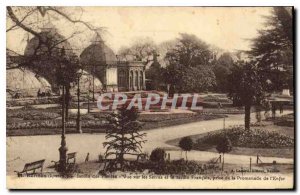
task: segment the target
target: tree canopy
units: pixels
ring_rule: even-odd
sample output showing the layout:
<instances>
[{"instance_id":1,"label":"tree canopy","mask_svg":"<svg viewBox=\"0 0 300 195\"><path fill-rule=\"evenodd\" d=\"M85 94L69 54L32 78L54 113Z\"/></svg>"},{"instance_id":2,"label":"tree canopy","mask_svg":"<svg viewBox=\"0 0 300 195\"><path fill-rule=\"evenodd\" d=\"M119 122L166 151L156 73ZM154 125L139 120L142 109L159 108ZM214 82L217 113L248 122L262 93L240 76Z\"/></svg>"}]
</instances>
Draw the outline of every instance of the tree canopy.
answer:
<instances>
[{"instance_id":1,"label":"tree canopy","mask_svg":"<svg viewBox=\"0 0 300 195\"><path fill-rule=\"evenodd\" d=\"M206 91L210 89L215 85L216 81L215 76L210 65L211 53L209 49L209 45L204 42L198 38L194 35L186 34L181 34L181 36L178 40L178 43L174 47L170 48L165 57L169 64L166 68L165 73L166 83L170 84L174 87L176 92L201 92Z\"/></svg>"},{"instance_id":2,"label":"tree canopy","mask_svg":"<svg viewBox=\"0 0 300 195\"><path fill-rule=\"evenodd\" d=\"M228 78L229 80L228 87L229 95L233 100L235 105L240 105L245 106L245 128L248 129L250 128L250 112L251 106L256 105L260 105L264 98L264 86L266 85L263 79L261 74L260 74L256 65L254 61L248 62L242 61L238 61L234 66L231 73Z\"/></svg>"},{"instance_id":3,"label":"tree canopy","mask_svg":"<svg viewBox=\"0 0 300 195\"><path fill-rule=\"evenodd\" d=\"M293 81L292 83L293 69L293 28L292 12L289 8L281 7L274 7L272 14L273 15L266 17L265 29L259 31L259 36L253 40L251 51L249 52L252 57L258 62L258 66L262 75L264 75L266 81L268 78L274 86L268 90L280 90L284 87L288 86L292 89Z\"/></svg>"}]
</instances>

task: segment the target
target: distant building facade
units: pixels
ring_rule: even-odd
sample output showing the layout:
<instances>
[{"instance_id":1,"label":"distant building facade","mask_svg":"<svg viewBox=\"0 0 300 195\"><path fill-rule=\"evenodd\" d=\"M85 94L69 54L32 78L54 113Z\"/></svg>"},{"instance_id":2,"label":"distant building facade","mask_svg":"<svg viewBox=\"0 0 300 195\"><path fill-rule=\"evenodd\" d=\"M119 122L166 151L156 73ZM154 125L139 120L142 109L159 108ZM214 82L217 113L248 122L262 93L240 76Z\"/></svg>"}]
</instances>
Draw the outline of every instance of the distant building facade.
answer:
<instances>
[{"instance_id":1,"label":"distant building facade","mask_svg":"<svg viewBox=\"0 0 300 195\"><path fill-rule=\"evenodd\" d=\"M100 36L96 36L91 45L84 49L80 56L81 63L83 64L85 70L91 74L99 78L103 85L103 90L108 92L125 91L134 91L145 90L145 65L142 61L126 60L121 59L106 45Z\"/></svg>"},{"instance_id":2,"label":"distant building facade","mask_svg":"<svg viewBox=\"0 0 300 195\"><path fill-rule=\"evenodd\" d=\"M91 85L89 90L93 90L95 93L100 92L135 91L144 90L146 89L145 80L145 69L146 65L141 61L119 59L117 55L107 46L99 35L94 38L94 39L90 45L81 52L80 57L80 62L83 66L83 70L85 71L85 75L90 75L88 81ZM7 56L8 61L7 66L18 66L19 61L21 62L23 58L29 59L33 56L38 55L42 55L49 50L48 49L44 42L48 42L55 48L51 50L52 55L59 55L63 47L67 56L75 56L71 44L67 41L65 41L66 38L59 34L53 25L49 23L44 26L39 34L43 41L42 43L39 37L34 37L27 40L27 45L24 52L24 56L17 56L9 50ZM51 69L51 64L40 63L35 65L39 70L34 72L35 76L42 78L47 81L54 92L57 92L59 86L57 82L54 69Z\"/></svg>"}]
</instances>

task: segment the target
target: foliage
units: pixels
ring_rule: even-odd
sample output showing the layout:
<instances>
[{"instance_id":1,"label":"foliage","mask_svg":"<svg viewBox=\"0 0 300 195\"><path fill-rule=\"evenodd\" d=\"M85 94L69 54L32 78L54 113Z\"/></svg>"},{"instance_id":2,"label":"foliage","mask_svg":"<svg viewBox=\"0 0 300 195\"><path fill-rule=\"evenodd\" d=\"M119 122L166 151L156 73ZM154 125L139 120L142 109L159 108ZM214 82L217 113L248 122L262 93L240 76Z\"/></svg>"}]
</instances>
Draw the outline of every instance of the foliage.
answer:
<instances>
[{"instance_id":1,"label":"foliage","mask_svg":"<svg viewBox=\"0 0 300 195\"><path fill-rule=\"evenodd\" d=\"M167 53L165 58L168 62L169 65L166 68L164 72L166 78L165 82L172 85L171 91L172 90L176 92L201 92L206 91L212 88L215 84L215 76L210 65L211 53L208 44L199 39L194 35L186 34L182 34L176 45L169 49Z\"/></svg>"},{"instance_id":2,"label":"foliage","mask_svg":"<svg viewBox=\"0 0 300 195\"><path fill-rule=\"evenodd\" d=\"M194 161L175 160L174 161L161 163L153 164L150 167L150 172L154 172L156 174L165 174L172 175L193 174L200 174L204 172L204 170L203 166L198 163Z\"/></svg>"},{"instance_id":3,"label":"foliage","mask_svg":"<svg viewBox=\"0 0 300 195\"><path fill-rule=\"evenodd\" d=\"M161 66L157 59L158 55L157 53L153 51L153 62L150 66L149 69L146 69L146 78L150 80L151 80L151 84L150 89L153 90L158 90L163 83L162 83L164 79L163 78L164 72L163 74L164 70Z\"/></svg>"},{"instance_id":4,"label":"foliage","mask_svg":"<svg viewBox=\"0 0 300 195\"><path fill-rule=\"evenodd\" d=\"M54 119L46 120L37 120L39 119L28 120L24 121L18 118L16 119L18 120L14 119L8 118L6 128L9 130L25 129L23 130L31 129L36 129L47 128L47 130L52 129L60 129L61 127L61 120L52 120ZM94 129L100 128L104 128L108 125L103 122L105 121L97 120L91 121L87 120L82 120L81 125L83 128ZM65 123L66 128L75 128L76 126L76 120L70 120Z\"/></svg>"},{"instance_id":5,"label":"foliage","mask_svg":"<svg viewBox=\"0 0 300 195\"><path fill-rule=\"evenodd\" d=\"M182 150L186 151L186 161L187 159L187 152L191 150L192 150L193 146L193 140L189 137L183 137L179 142L179 146Z\"/></svg>"},{"instance_id":6,"label":"foliage","mask_svg":"<svg viewBox=\"0 0 300 195\"><path fill-rule=\"evenodd\" d=\"M232 72L229 76L229 86L228 84L229 97L233 98L237 104L244 105L250 105L261 104L262 101L264 96L264 92L262 86L262 81L260 75L256 66L253 62L238 61L234 66L232 70Z\"/></svg>"},{"instance_id":7,"label":"foliage","mask_svg":"<svg viewBox=\"0 0 300 195\"><path fill-rule=\"evenodd\" d=\"M258 63L261 73L264 77L264 79L271 81L271 86L268 86L268 90L280 90L288 85L293 90L293 25L292 12L291 8L283 7L274 7L273 11L271 16L266 17L266 22L264 30L259 30L259 36L253 40L253 44L250 53L255 59ZM281 71L280 68L282 68L286 71Z\"/></svg>"},{"instance_id":8,"label":"foliage","mask_svg":"<svg viewBox=\"0 0 300 195\"><path fill-rule=\"evenodd\" d=\"M31 109L29 110L9 110L7 113L7 118L19 118L25 120L41 120L50 119L54 119L60 116L61 115L57 113L52 111L39 110L35 110Z\"/></svg>"},{"instance_id":9,"label":"foliage","mask_svg":"<svg viewBox=\"0 0 300 195\"><path fill-rule=\"evenodd\" d=\"M166 55L166 59L169 61L170 65L173 65L180 64L186 67L194 67L200 64L209 64L209 61L211 57L211 54L209 50L209 45L204 42L198 38L194 35L193 35L182 33L177 45L169 51Z\"/></svg>"},{"instance_id":10,"label":"foliage","mask_svg":"<svg viewBox=\"0 0 300 195\"><path fill-rule=\"evenodd\" d=\"M152 151L150 156L150 160L154 162L164 162L165 156L166 154L164 149L160 148L157 148Z\"/></svg>"},{"instance_id":11,"label":"foliage","mask_svg":"<svg viewBox=\"0 0 300 195\"><path fill-rule=\"evenodd\" d=\"M231 140L232 146L236 147L259 148L275 148L294 147L294 139L290 137L273 131L271 132L264 130L254 129L247 131L240 127L235 127L235 128L223 130L223 131L209 133L205 136L197 140L198 141L194 144L194 148L201 148L200 146L204 144L217 145L221 142L225 134Z\"/></svg>"},{"instance_id":12,"label":"foliage","mask_svg":"<svg viewBox=\"0 0 300 195\"><path fill-rule=\"evenodd\" d=\"M250 110L252 105L260 105L264 99L264 84L255 63L253 62L240 61L235 64L231 74L229 76L229 83L228 87L229 95L232 98L235 105L241 105L245 106L245 129L250 129Z\"/></svg>"},{"instance_id":13,"label":"foliage","mask_svg":"<svg viewBox=\"0 0 300 195\"><path fill-rule=\"evenodd\" d=\"M148 170L150 174L164 175L168 175L175 176L177 175L181 177L184 175L199 174L207 173L209 171L214 171L219 168L217 164L207 163L209 164L200 164L199 162L193 161L185 161L181 159L182 160L177 160L160 162L156 162L150 161L142 162L134 161L128 162L127 166L125 167L126 171L133 172L143 172ZM103 171L105 172L99 172L103 174L107 172ZM108 171L110 170L105 170Z\"/></svg>"},{"instance_id":14,"label":"foliage","mask_svg":"<svg viewBox=\"0 0 300 195\"><path fill-rule=\"evenodd\" d=\"M148 61L150 56L152 56L153 52L153 51L157 50L157 48L154 42L151 38L147 37L146 38L142 37L136 39L132 45L127 47L123 47L119 50L118 54L122 57L127 58L128 56L132 56L136 59L135 60L143 61L141 60L146 60Z\"/></svg>"},{"instance_id":15,"label":"foliage","mask_svg":"<svg viewBox=\"0 0 300 195\"><path fill-rule=\"evenodd\" d=\"M108 122L108 126L106 130L106 137L105 135L106 140L103 144L104 147L106 147L105 158L107 158L111 156L115 156L115 162L120 164L120 168L123 169L124 167L124 155L137 155L141 152L142 144L147 141L143 139L146 135L146 133L140 133L139 131L142 127L141 122L137 121L138 113L137 109L133 108L129 110L125 107L121 107L117 112L110 114L107 118Z\"/></svg>"},{"instance_id":16,"label":"foliage","mask_svg":"<svg viewBox=\"0 0 300 195\"><path fill-rule=\"evenodd\" d=\"M227 92L228 80L228 76L229 76L231 72L231 68L233 67L234 62L230 54L231 53L224 53L218 58L220 59L215 60L213 70L214 73L216 78L216 90L220 92Z\"/></svg>"},{"instance_id":17,"label":"foliage","mask_svg":"<svg viewBox=\"0 0 300 195\"><path fill-rule=\"evenodd\" d=\"M295 126L294 121L294 115L292 114L287 114L289 115L284 115L280 117L275 119L274 124L280 126L284 126L293 127Z\"/></svg>"},{"instance_id":18,"label":"foliage","mask_svg":"<svg viewBox=\"0 0 300 195\"><path fill-rule=\"evenodd\" d=\"M229 153L232 149L232 144L229 138L227 137L229 136L223 136L219 141L218 146L217 144L216 148L219 153Z\"/></svg>"},{"instance_id":19,"label":"foliage","mask_svg":"<svg viewBox=\"0 0 300 195\"><path fill-rule=\"evenodd\" d=\"M186 69L182 74L182 80L179 86L178 86L181 92L206 92L213 89L215 87L216 83L216 79L215 75L210 66L200 66L198 67L191 67Z\"/></svg>"}]
</instances>

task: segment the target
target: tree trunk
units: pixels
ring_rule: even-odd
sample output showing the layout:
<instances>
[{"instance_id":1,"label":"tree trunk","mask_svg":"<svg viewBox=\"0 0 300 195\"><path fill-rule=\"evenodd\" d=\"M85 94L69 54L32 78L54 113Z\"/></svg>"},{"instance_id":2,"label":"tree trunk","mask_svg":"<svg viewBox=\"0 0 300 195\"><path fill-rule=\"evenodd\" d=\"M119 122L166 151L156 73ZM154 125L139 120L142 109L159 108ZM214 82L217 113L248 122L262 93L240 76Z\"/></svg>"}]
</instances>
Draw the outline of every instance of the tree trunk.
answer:
<instances>
[{"instance_id":1,"label":"tree trunk","mask_svg":"<svg viewBox=\"0 0 300 195\"><path fill-rule=\"evenodd\" d=\"M251 105L245 105L245 130L250 130L250 113Z\"/></svg>"},{"instance_id":2,"label":"tree trunk","mask_svg":"<svg viewBox=\"0 0 300 195\"><path fill-rule=\"evenodd\" d=\"M222 172L224 169L224 157L225 153L223 153L223 157L222 168Z\"/></svg>"},{"instance_id":3,"label":"tree trunk","mask_svg":"<svg viewBox=\"0 0 300 195\"><path fill-rule=\"evenodd\" d=\"M186 161L188 161L187 156L187 150L186 153Z\"/></svg>"}]
</instances>

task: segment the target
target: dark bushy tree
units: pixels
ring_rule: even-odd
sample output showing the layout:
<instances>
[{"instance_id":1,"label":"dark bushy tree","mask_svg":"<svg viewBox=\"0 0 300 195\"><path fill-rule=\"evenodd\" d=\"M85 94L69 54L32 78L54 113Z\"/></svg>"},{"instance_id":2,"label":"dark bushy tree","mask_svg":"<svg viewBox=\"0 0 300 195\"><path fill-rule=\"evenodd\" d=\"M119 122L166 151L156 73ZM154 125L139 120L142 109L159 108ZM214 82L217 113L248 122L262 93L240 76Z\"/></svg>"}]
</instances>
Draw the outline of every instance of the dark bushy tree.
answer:
<instances>
[{"instance_id":1,"label":"dark bushy tree","mask_svg":"<svg viewBox=\"0 0 300 195\"><path fill-rule=\"evenodd\" d=\"M179 147L184 151L186 152L186 160L188 160L187 157L187 152L191 150L192 150L193 146L193 140L189 137L184 137L180 140L179 145Z\"/></svg>"},{"instance_id":2,"label":"dark bushy tree","mask_svg":"<svg viewBox=\"0 0 300 195\"><path fill-rule=\"evenodd\" d=\"M245 107L245 129L248 130L250 129L250 116L251 106L260 105L264 98L264 83L255 64L252 62L238 61L232 70L232 72L229 76L229 83L228 85L229 95L233 100L235 105L241 105Z\"/></svg>"},{"instance_id":3,"label":"dark bushy tree","mask_svg":"<svg viewBox=\"0 0 300 195\"><path fill-rule=\"evenodd\" d=\"M115 156L115 165L120 164L120 169L124 171L124 155L137 155L141 153L142 144L146 142L144 139L147 133L139 133L142 127L141 123L137 120L138 118L138 113L137 109L133 108L129 110L125 107L122 107L115 113L110 114L107 118L109 124L107 128L105 137L107 141L102 144L106 147L105 158L107 158L111 156ZM117 166L114 167L117 169Z\"/></svg>"},{"instance_id":4,"label":"dark bushy tree","mask_svg":"<svg viewBox=\"0 0 300 195\"><path fill-rule=\"evenodd\" d=\"M232 144L230 140L227 136L224 136L222 140L220 140L220 141L216 147L216 148L218 152L223 154L222 171L224 168L224 155L225 153L229 153L232 149Z\"/></svg>"},{"instance_id":5,"label":"dark bushy tree","mask_svg":"<svg viewBox=\"0 0 300 195\"><path fill-rule=\"evenodd\" d=\"M181 34L181 36L178 40L178 43L167 52L165 58L168 63L165 72L166 83L171 84L175 91L176 92L199 92L206 91L212 88L215 84L215 76L213 72L211 67L209 66L211 58L211 53L209 49L209 45L204 42L198 38L194 35L186 34Z\"/></svg>"},{"instance_id":6,"label":"dark bushy tree","mask_svg":"<svg viewBox=\"0 0 300 195\"><path fill-rule=\"evenodd\" d=\"M264 30L259 30L259 36L253 40L253 44L252 48L250 52L251 56L254 57L257 62L260 69L261 74L265 77L265 80L270 80L273 84L267 89L271 91L276 90L280 90L284 87L289 86L291 90L293 87L293 22L292 9L285 7L274 7L273 11L271 16L266 17L266 21Z\"/></svg>"},{"instance_id":7,"label":"dark bushy tree","mask_svg":"<svg viewBox=\"0 0 300 195\"><path fill-rule=\"evenodd\" d=\"M150 160L154 162L164 162L165 158L165 154L166 154L165 150L161 148L157 148L152 151L150 156Z\"/></svg>"},{"instance_id":8,"label":"dark bushy tree","mask_svg":"<svg viewBox=\"0 0 300 195\"><path fill-rule=\"evenodd\" d=\"M227 92L228 80L228 76L229 76L231 72L231 68L232 68L234 63L233 59L230 54L231 53L223 53L218 59L214 61L213 71L215 75L216 79L216 90L219 92Z\"/></svg>"},{"instance_id":9,"label":"dark bushy tree","mask_svg":"<svg viewBox=\"0 0 300 195\"><path fill-rule=\"evenodd\" d=\"M163 79L164 74L163 73L164 69L162 68L160 63L158 61L158 56L159 56L156 51L153 51L153 61L148 69L146 69L145 75L146 73L146 78L150 80L151 81L151 85L149 87L150 90L159 90L161 86L163 83L164 77Z\"/></svg>"}]
</instances>

